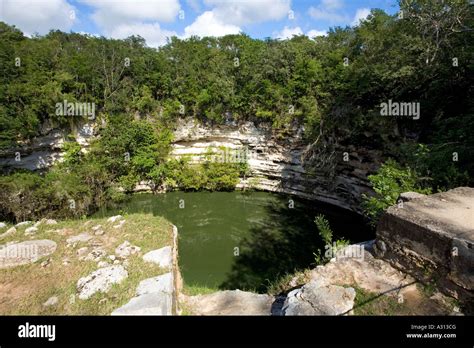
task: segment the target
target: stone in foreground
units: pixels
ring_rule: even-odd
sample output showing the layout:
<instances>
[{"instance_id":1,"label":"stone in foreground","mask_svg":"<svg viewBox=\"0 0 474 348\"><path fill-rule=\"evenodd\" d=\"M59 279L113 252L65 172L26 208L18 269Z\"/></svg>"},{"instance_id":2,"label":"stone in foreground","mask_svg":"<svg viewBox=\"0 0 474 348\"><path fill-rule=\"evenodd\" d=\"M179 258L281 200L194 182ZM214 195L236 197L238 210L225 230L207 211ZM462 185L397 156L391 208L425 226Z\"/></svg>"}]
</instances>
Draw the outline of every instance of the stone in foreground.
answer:
<instances>
[{"instance_id":1,"label":"stone in foreground","mask_svg":"<svg viewBox=\"0 0 474 348\"><path fill-rule=\"evenodd\" d=\"M36 227L29 227L25 229L25 235L29 235L36 234L38 232L38 228Z\"/></svg>"},{"instance_id":2,"label":"stone in foreground","mask_svg":"<svg viewBox=\"0 0 474 348\"><path fill-rule=\"evenodd\" d=\"M340 315L347 314L353 307L356 294L354 289L350 287L346 288L335 285L321 286L320 282L312 281L301 288L291 291L284 303L282 311L284 315Z\"/></svg>"},{"instance_id":3,"label":"stone in foreground","mask_svg":"<svg viewBox=\"0 0 474 348\"><path fill-rule=\"evenodd\" d=\"M0 268L6 268L29 264L35 262L43 257L51 255L56 250L57 246L56 242L49 240L32 240L23 242L4 245L0 246Z\"/></svg>"},{"instance_id":4,"label":"stone in foreground","mask_svg":"<svg viewBox=\"0 0 474 348\"><path fill-rule=\"evenodd\" d=\"M81 242L86 242L93 238L90 234L86 233L81 233L81 234L70 237L66 239L67 244L71 244Z\"/></svg>"},{"instance_id":5,"label":"stone in foreground","mask_svg":"<svg viewBox=\"0 0 474 348\"><path fill-rule=\"evenodd\" d=\"M110 290L113 284L119 283L128 277L128 273L123 266L119 265L115 265L109 267L101 268L87 276L79 279L77 283L77 289L79 293L79 298L84 300L89 298L93 295L98 292L106 293Z\"/></svg>"},{"instance_id":6,"label":"stone in foreground","mask_svg":"<svg viewBox=\"0 0 474 348\"><path fill-rule=\"evenodd\" d=\"M8 237L16 233L17 231L15 227L12 227L10 228L5 232L1 234L0 235L0 240Z\"/></svg>"},{"instance_id":7,"label":"stone in foreground","mask_svg":"<svg viewBox=\"0 0 474 348\"><path fill-rule=\"evenodd\" d=\"M274 300L272 296L264 294L258 294L237 290L228 290L216 292L211 294L188 297L187 301L193 309L194 314L199 315L270 315L272 304Z\"/></svg>"},{"instance_id":8,"label":"stone in foreground","mask_svg":"<svg viewBox=\"0 0 474 348\"><path fill-rule=\"evenodd\" d=\"M173 290L173 277L171 272L155 277L146 279L140 282L137 288L136 292L137 296L153 293L159 292L163 292L167 293L172 294Z\"/></svg>"},{"instance_id":9,"label":"stone in foreground","mask_svg":"<svg viewBox=\"0 0 474 348\"><path fill-rule=\"evenodd\" d=\"M388 261L397 268L401 269L422 281L430 281L437 279L438 289L468 304L474 302L474 188L460 187L449 191L415 198L400 205L395 205L389 208L382 216L377 228L377 240L375 249L378 255Z\"/></svg>"},{"instance_id":10,"label":"stone in foreground","mask_svg":"<svg viewBox=\"0 0 474 348\"><path fill-rule=\"evenodd\" d=\"M131 299L128 303L112 312L111 315L172 315L173 283L173 277L171 272L155 277L146 279L140 282L136 290L137 296Z\"/></svg>"},{"instance_id":11,"label":"stone in foreground","mask_svg":"<svg viewBox=\"0 0 474 348\"><path fill-rule=\"evenodd\" d=\"M107 222L109 222L113 223L121 219L123 219L123 216L121 215L115 215L117 216L113 216L107 219Z\"/></svg>"},{"instance_id":12,"label":"stone in foreground","mask_svg":"<svg viewBox=\"0 0 474 348\"><path fill-rule=\"evenodd\" d=\"M45 302L43 304L44 307L54 306L58 304L59 300L57 296L53 296L51 297Z\"/></svg>"},{"instance_id":13,"label":"stone in foreground","mask_svg":"<svg viewBox=\"0 0 474 348\"><path fill-rule=\"evenodd\" d=\"M161 292L147 294L132 298L127 304L117 309L110 314L112 315L171 315L172 311L172 298L169 294Z\"/></svg>"},{"instance_id":14,"label":"stone in foreground","mask_svg":"<svg viewBox=\"0 0 474 348\"><path fill-rule=\"evenodd\" d=\"M151 262L159 265L160 267L165 268L170 268L172 264L172 249L169 245L165 247L151 251L147 253L143 256L143 260L147 262Z\"/></svg>"},{"instance_id":15,"label":"stone in foreground","mask_svg":"<svg viewBox=\"0 0 474 348\"><path fill-rule=\"evenodd\" d=\"M372 244L370 241L366 246L368 250L362 248L362 253L354 257L339 258L324 265L318 266L310 272L310 280L318 281L321 286L334 285L349 286L354 285L366 291L378 294L385 293L395 295L399 293L403 294L417 288L414 284L415 279L391 266L388 262L374 257L372 253ZM364 247L363 244L358 246Z\"/></svg>"},{"instance_id":16,"label":"stone in foreground","mask_svg":"<svg viewBox=\"0 0 474 348\"><path fill-rule=\"evenodd\" d=\"M121 244L115 249L115 255L120 258L124 259L134 254L138 253L141 249L140 247L132 245L129 241L126 241Z\"/></svg>"}]
</instances>

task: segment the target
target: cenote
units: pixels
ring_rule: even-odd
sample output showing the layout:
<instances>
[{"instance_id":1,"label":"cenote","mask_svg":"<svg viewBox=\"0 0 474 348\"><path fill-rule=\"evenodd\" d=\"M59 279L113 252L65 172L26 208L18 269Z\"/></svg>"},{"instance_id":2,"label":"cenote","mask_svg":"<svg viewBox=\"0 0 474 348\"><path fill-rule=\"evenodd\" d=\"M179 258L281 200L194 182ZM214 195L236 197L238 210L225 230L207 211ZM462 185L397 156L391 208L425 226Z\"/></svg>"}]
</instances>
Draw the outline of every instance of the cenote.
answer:
<instances>
[{"instance_id":1,"label":"cenote","mask_svg":"<svg viewBox=\"0 0 474 348\"><path fill-rule=\"evenodd\" d=\"M135 194L125 203L117 207L102 211L100 215L145 212L163 216L179 228L179 263L184 282L189 285L226 289L243 289L264 292L273 281L286 274L314 265L314 252L318 249L325 250L314 221L316 215L324 214L329 221L334 234L334 239L343 238L352 242L359 242L374 238L360 216L339 208L297 198L293 196L264 192L182 192L178 191L164 194Z\"/></svg>"}]
</instances>

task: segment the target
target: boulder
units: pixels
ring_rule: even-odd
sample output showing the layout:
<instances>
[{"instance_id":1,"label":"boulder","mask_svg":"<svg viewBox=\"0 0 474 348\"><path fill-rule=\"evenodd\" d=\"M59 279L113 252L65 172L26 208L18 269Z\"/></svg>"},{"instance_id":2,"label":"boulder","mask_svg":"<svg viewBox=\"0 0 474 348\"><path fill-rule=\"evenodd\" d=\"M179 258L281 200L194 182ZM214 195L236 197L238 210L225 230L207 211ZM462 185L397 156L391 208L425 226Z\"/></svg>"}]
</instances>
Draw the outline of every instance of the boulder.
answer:
<instances>
[{"instance_id":1,"label":"boulder","mask_svg":"<svg viewBox=\"0 0 474 348\"><path fill-rule=\"evenodd\" d=\"M159 292L163 292L171 294L173 293L173 276L171 272L155 277L146 279L140 282L136 290L136 295L138 296L153 293Z\"/></svg>"},{"instance_id":2,"label":"boulder","mask_svg":"<svg viewBox=\"0 0 474 348\"><path fill-rule=\"evenodd\" d=\"M120 258L124 259L130 256L131 255L138 253L141 249L140 247L132 245L129 241L126 241L121 244L115 249L115 255Z\"/></svg>"},{"instance_id":3,"label":"boulder","mask_svg":"<svg viewBox=\"0 0 474 348\"><path fill-rule=\"evenodd\" d=\"M197 315L270 315L272 304L274 300L272 296L265 294L259 294L237 290L228 290L224 291L220 291L210 294L187 297L186 301L191 308L193 308L193 313Z\"/></svg>"},{"instance_id":4,"label":"boulder","mask_svg":"<svg viewBox=\"0 0 474 348\"><path fill-rule=\"evenodd\" d=\"M0 222L0 229L8 227L7 226L7 224L3 222Z\"/></svg>"},{"instance_id":5,"label":"boulder","mask_svg":"<svg viewBox=\"0 0 474 348\"><path fill-rule=\"evenodd\" d=\"M332 285L322 286L318 281L313 281L306 284L301 288L291 291L288 295L283 306L282 311L282 315L340 315L347 314L353 307L356 294L354 289L350 287L346 288L336 285Z\"/></svg>"},{"instance_id":6,"label":"boulder","mask_svg":"<svg viewBox=\"0 0 474 348\"><path fill-rule=\"evenodd\" d=\"M83 247L79 248L76 252L76 253L79 258L79 259L83 259L87 253L88 251L88 247Z\"/></svg>"},{"instance_id":7,"label":"boulder","mask_svg":"<svg viewBox=\"0 0 474 348\"><path fill-rule=\"evenodd\" d=\"M114 216L113 216L109 218L108 219L107 221L112 223L117 221L124 218L122 217L124 216L118 215Z\"/></svg>"},{"instance_id":8,"label":"boulder","mask_svg":"<svg viewBox=\"0 0 474 348\"><path fill-rule=\"evenodd\" d=\"M16 227L20 227L28 225L32 223L31 221L26 221L18 223L14 226Z\"/></svg>"},{"instance_id":9,"label":"boulder","mask_svg":"<svg viewBox=\"0 0 474 348\"><path fill-rule=\"evenodd\" d=\"M108 262L104 261L99 261L97 266L99 267L97 268L102 268L110 266L110 264Z\"/></svg>"},{"instance_id":10,"label":"boulder","mask_svg":"<svg viewBox=\"0 0 474 348\"><path fill-rule=\"evenodd\" d=\"M160 267L165 268L170 268L172 265L172 249L169 245L165 247L151 251L147 253L143 256L143 260L147 262L151 262L159 265Z\"/></svg>"},{"instance_id":11,"label":"boulder","mask_svg":"<svg viewBox=\"0 0 474 348\"><path fill-rule=\"evenodd\" d=\"M57 296L53 296L51 297L45 302L43 304L44 307L55 306L59 301L58 297Z\"/></svg>"},{"instance_id":12,"label":"boulder","mask_svg":"<svg viewBox=\"0 0 474 348\"><path fill-rule=\"evenodd\" d=\"M25 235L30 235L34 234L38 232L38 228L36 227L29 227L25 229Z\"/></svg>"},{"instance_id":13,"label":"boulder","mask_svg":"<svg viewBox=\"0 0 474 348\"><path fill-rule=\"evenodd\" d=\"M77 283L77 289L79 293L79 298L83 300L90 298L93 295L98 292L106 293L110 290L113 284L117 284L121 282L128 277L128 273L123 266L117 265L101 268L93 272L89 275L85 277L79 279Z\"/></svg>"},{"instance_id":14,"label":"boulder","mask_svg":"<svg viewBox=\"0 0 474 348\"><path fill-rule=\"evenodd\" d=\"M135 297L131 299L128 303L112 312L111 315L115 316L118 315L172 315L172 296L166 293L161 292L157 292Z\"/></svg>"},{"instance_id":15,"label":"boulder","mask_svg":"<svg viewBox=\"0 0 474 348\"><path fill-rule=\"evenodd\" d=\"M339 258L322 266L317 267L310 272L310 280L317 281L322 285L334 285L349 286L354 285L366 291L377 294L386 293L394 296L398 293L410 292L417 287L414 284L414 278L398 270L382 259L375 258L372 252L364 249L361 253L354 253L352 257ZM367 247L372 248L373 242L367 242Z\"/></svg>"},{"instance_id":16,"label":"boulder","mask_svg":"<svg viewBox=\"0 0 474 348\"><path fill-rule=\"evenodd\" d=\"M93 238L90 234L86 233L81 233L81 234L67 238L66 242L68 243L66 244L72 244L80 242L86 242Z\"/></svg>"},{"instance_id":17,"label":"boulder","mask_svg":"<svg viewBox=\"0 0 474 348\"><path fill-rule=\"evenodd\" d=\"M125 222L125 220L120 220L118 224L113 226L113 228L117 229L122 227Z\"/></svg>"},{"instance_id":18,"label":"boulder","mask_svg":"<svg viewBox=\"0 0 474 348\"><path fill-rule=\"evenodd\" d=\"M15 227L12 227L10 228L5 232L1 234L0 235L0 240L10 236L16 233L17 231Z\"/></svg>"},{"instance_id":19,"label":"boulder","mask_svg":"<svg viewBox=\"0 0 474 348\"><path fill-rule=\"evenodd\" d=\"M86 261L98 261L107 254L105 250L99 247L95 248L83 259Z\"/></svg>"}]
</instances>

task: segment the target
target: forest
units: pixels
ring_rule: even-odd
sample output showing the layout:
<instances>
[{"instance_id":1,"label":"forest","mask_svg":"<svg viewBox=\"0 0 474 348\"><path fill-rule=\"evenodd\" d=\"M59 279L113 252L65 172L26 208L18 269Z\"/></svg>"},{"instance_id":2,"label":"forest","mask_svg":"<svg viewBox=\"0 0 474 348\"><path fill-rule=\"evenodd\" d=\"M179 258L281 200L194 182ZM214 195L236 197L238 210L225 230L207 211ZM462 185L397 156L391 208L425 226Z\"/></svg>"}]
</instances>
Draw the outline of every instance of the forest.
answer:
<instances>
[{"instance_id":1,"label":"forest","mask_svg":"<svg viewBox=\"0 0 474 348\"><path fill-rule=\"evenodd\" d=\"M373 219L403 191L436 192L474 183L473 45L474 41L473 5L464 0L436 1L400 1L400 12L394 16L374 8L368 18L357 26L333 27L327 35L312 38L302 35L286 40L251 38L245 34L185 39L174 37L164 46L157 49L147 47L144 38L133 36L123 40L56 31L43 36L26 37L18 28L0 22L0 152L20 146L39 134L40 125L46 122L67 129L81 118L56 114L56 103L94 103L99 135L86 155L72 136L64 146L65 159L46 173L4 172L0 179L0 219L19 220L29 217L82 215L91 213L107 201L123 199L122 187L127 193L138 180L152 180L158 187L164 183L188 190L231 190L247 168L207 162L197 172L183 160L167 160L173 130L179 118L190 117L210 125L244 121L271 123L273 130L283 138L290 136L295 126L303 125L305 141L311 149L326 144L345 146L353 144L381 151L387 160L370 178L375 195L366 199L366 213ZM394 101L419 104L419 117L381 116L381 104ZM72 198L78 208L72 212L67 206ZM124 161L124 153L130 154L130 161Z\"/></svg>"}]
</instances>

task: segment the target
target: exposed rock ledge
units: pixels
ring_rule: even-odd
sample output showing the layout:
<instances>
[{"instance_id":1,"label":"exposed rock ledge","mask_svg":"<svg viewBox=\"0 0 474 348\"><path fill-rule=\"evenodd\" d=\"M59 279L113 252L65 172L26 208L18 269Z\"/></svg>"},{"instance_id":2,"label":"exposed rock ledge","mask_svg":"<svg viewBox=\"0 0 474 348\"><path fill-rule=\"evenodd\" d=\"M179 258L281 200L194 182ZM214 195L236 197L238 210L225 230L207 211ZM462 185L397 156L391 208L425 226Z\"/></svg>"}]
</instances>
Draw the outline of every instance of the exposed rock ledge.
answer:
<instances>
[{"instance_id":1,"label":"exposed rock ledge","mask_svg":"<svg viewBox=\"0 0 474 348\"><path fill-rule=\"evenodd\" d=\"M458 310L450 304L448 299L438 292L428 297L416 286L417 282L413 277L393 267L389 262L375 257L373 248L374 241L348 246L346 250L358 249L357 256L347 257L350 253L341 253L344 257L333 258L329 263L317 267L305 274L301 284L300 275L291 280L290 285L294 288L285 295L280 295L275 297L265 294L258 294L237 290L220 291L205 295L190 296L180 295L180 302L186 306L192 314L203 315L265 315L284 316L307 315L352 315L357 308L363 307L366 303L356 303L356 289L362 290L372 295L369 302L381 298L386 298L405 307L401 314L422 315L458 315Z\"/></svg>"},{"instance_id":2,"label":"exposed rock ledge","mask_svg":"<svg viewBox=\"0 0 474 348\"><path fill-rule=\"evenodd\" d=\"M285 137L275 133L268 124L255 125L251 122L245 122L238 125L232 124L213 126L208 126L189 118L178 122L174 136L172 156L189 156L196 162L200 161L209 147L225 147L231 149L247 149L250 176L241 180L237 188L253 188L267 191L293 194L308 199L314 199L358 212L362 194L371 191L367 179L367 174L374 172L379 162L377 152L353 146L336 148L330 158L329 164L333 167L330 176L326 170L315 169L303 159L307 146L302 140L303 128L294 129L293 134ZM13 169L39 170L48 168L55 162L62 159L61 147L68 133L64 130L54 128L50 125L42 125L41 135L29 142L7 150L0 151L0 167L4 172ZM72 132L85 151L94 135L95 123L86 123L74 127ZM135 188L136 192L152 191L153 187L147 182L139 182ZM320 164L326 160L312 157L312 163ZM348 161L343 161L343 155L347 151ZM20 161L15 160L17 152L21 154Z\"/></svg>"},{"instance_id":3,"label":"exposed rock ledge","mask_svg":"<svg viewBox=\"0 0 474 348\"><path fill-rule=\"evenodd\" d=\"M332 160L336 162L334 176L329 178L327 172L317 170L313 173L303 158L307 147L302 138L303 128L295 129L292 136L284 138L274 133L269 125L261 124L257 127L251 122L246 122L236 125L206 126L189 119L180 122L174 135L172 155L176 157L183 156L188 156L195 162L202 161L208 148L225 147L232 150L247 149L247 158L250 171L250 176L240 181L239 188L254 188L267 191L289 193L305 198L317 200L355 211L360 211L359 204L361 200L362 194L371 191L367 179L367 174L376 170L375 160L377 153L360 148L351 147L346 149L337 149ZM350 159L346 162L343 161L343 154L347 151Z\"/></svg>"},{"instance_id":4,"label":"exposed rock ledge","mask_svg":"<svg viewBox=\"0 0 474 348\"><path fill-rule=\"evenodd\" d=\"M49 124L42 125L39 136L28 142L22 143L16 147L0 151L0 170L7 171L13 169L41 170L46 169L53 165L55 161L60 161L63 156L61 148L69 132L75 135L76 140L84 149L88 147L94 132L94 123L80 123L73 125L72 132L56 128Z\"/></svg>"},{"instance_id":5,"label":"exposed rock ledge","mask_svg":"<svg viewBox=\"0 0 474 348\"><path fill-rule=\"evenodd\" d=\"M402 194L402 202L389 208L383 215L377 228L377 240L376 249L378 256L383 258L398 268L413 275L417 279L426 282L434 282L439 289L465 303L469 311L474 311L474 188L464 187L459 187L450 191L429 195Z\"/></svg>"}]
</instances>

